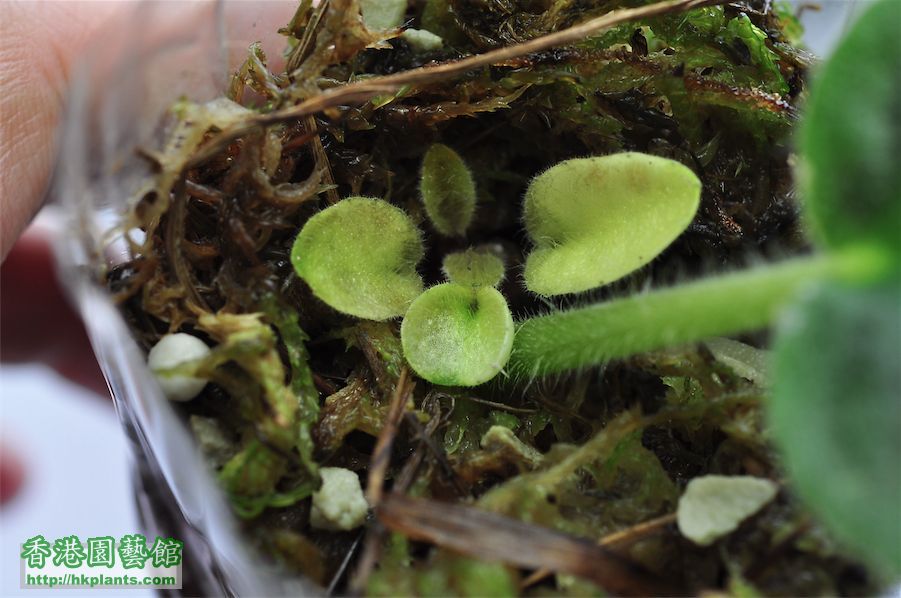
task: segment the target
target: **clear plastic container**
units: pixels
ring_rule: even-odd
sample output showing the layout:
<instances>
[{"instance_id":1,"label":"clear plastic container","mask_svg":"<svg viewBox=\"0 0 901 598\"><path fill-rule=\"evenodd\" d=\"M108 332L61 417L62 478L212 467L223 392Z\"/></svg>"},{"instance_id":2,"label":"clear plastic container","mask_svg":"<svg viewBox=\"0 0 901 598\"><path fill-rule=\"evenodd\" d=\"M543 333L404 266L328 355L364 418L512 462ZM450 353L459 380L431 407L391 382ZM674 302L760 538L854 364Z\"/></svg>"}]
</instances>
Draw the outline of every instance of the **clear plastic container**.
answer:
<instances>
[{"instance_id":1,"label":"clear plastic container","mask_svg":"<svg viewBox=\"0 0 901 598\"><path fill-rule=\"evenodd\" d=\"M220 95L227 85L228 69L241 59L255 35L236 35L233 31L273 31L288 20L296 2L169 2L152 0L134 4L129 19L104 35L73 77L53 193L61 205L67 234L57 239L58 258L63 279L83 317L133 450L137 502L147 533L172 536L185 541L185 594L266 596L319 594L324 590L297 578L279 575L248 551L224 497L198 452L192 436L161 393L146 366L145 359L101 281L110 266L122 261L125 244L107 234L122 218L141 181L150 175L149 164L136 149L160 147L166 109L182 95L199 102ZM817 22L828 12L828 21L811 38L816 49L829 49L856 7L852 0L826 1ZM229 29L228 24L241 21L242 27Z\"/></svg>"},{"instance_id":2,"label":"clear plastic container","mask_svg":"<svg viewBox=\"0 0 901 598\"><path fill-rule=\"evenodd\" d=\"M137 506L147 534L169 536L185 541L183 594L264 596L317 594L322 590L300 579L278 575L247 550L236 521L197 449L193 436L164 398L146 366L145 358L101 282L109 268L127 257L124 243L109 234L122 218L141 181L150 175L149 163L138 155L137 148L159 148L164 130L166 109L181 96L200 102L221 95L227 84L229 69L242 59L258 28L273 32L290 18L296 2L177 2L149 1L129 5L127 19L104 33L73 75L52 194L61 205L66 234L57 240L57 255L62 278L86 324L95 352L108 382L121 421L132 446ZM241 23L230 30L228 23Z\"/></svg>"}]
</instances>

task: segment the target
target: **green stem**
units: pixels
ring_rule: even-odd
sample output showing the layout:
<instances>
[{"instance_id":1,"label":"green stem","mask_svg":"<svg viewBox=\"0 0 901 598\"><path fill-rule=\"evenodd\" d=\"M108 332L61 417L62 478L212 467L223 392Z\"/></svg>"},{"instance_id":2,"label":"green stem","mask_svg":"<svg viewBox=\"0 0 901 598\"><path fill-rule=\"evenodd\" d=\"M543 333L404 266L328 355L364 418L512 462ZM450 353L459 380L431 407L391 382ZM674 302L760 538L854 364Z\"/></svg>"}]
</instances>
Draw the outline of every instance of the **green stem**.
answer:
<instances>
[{"instance_id":1,"label":"green stem","mask_svg":"<svg viewBox=\"0 0 901 598\"><path fill-rule=\"evenodd\" d=\"M631 297L537 317L524 321L517 330L508 370L514 378L532 378L597 365L609 360L664 347L697 341L714 336L733 334L761 328L772 322L780 310L804 285L833 276L842 277L860 271L861 262L853 255L820 255L794 259L778 264L741 271Z\"/></svg>"}]
</instances>

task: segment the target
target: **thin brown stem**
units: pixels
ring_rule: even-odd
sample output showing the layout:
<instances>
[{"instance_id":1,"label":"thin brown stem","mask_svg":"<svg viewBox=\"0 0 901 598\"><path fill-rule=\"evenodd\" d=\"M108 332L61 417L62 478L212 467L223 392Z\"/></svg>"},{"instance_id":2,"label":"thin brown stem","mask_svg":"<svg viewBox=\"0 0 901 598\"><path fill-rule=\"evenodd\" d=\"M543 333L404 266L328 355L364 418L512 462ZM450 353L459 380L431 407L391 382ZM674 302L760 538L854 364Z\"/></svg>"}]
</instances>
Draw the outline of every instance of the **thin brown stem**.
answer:
<instances>
[{"instance_id":1,"label":"thin brown stem","mask_svg":"<svg viewBox=\"0 0 901 598\"><path fill-rule=\"evenodd\" d=\"M619 548L625 545L630 545L652 534L656 533L666 526L676 521L676 513L671 513L638 524L633 526L610 534L600 539L598 544L603 547L614 549ZM538 583L555 572L549 569L540 569L521 582L520 587L525 588Z\"/></svg>"},{"instance_id":2,"label":"thin brown stem","mask_svg":"<svg viewBox=\"0 0 901 598\"><path fill-rule=\"evenodd\" d=\"M387 468L390 461L392 446L405 410L406 403L412 392L413 384L409 379L407 369L403 368L398 379L384 424L380 433L371 458L367 482L366 497L371 508L375 509L381 501ZM368 529L362 553L351 581L351 590L356 594L362 594L366 583L379 557L382 545L385 539L386 529L376 520Z\"/></svg>"},{"instance_id":3,"label":"thin brown stem","mask_svg":"<svg viewBox=\"0 0 901 598\"><path fill-rule=\"evenodd\" d=\"M312 148L317 167L321 169L322 173L321 182L327 186L326 197L330 204L335 204L340 200L331 167L330 162L324 148L320 135L317 131L312 137ZM303 118L304 126L308 131L315 132L317 128L315 117L311 114Z\"/></svg>"},{"instance_id":4,"label":"thin brown stem","mask_svg":"<svg viewBox=\"0 0 901 598\"><path fill-rule=\"evenodd\" d=\"M382 496L385 477L390 460L393 444L406 404L414 385L410 380L405 367L400 374L389 407L389 411L379 436L371 458L367 481L366 498L372 508L376 507L380 501Z\"/></svg>"},{"instance_id":5,"label":"thin brown stem","mask_svg":"<svg viewBox=\"0 0 901 598\"><path fill-rule=\"evenodd\" d=\"M293 50L288 58L286 65L286 71L289 76L299 67L309 54L312 48L312 42L323 16L328 8L329 0L321 0L314 9L304 30L303 36Z\"/></svg>"},{"instance_id":6,"label":"thin brown stem","mask_svg":"<svg viewBox=\"0 0 901 598\"><path fill-rule=\"evenodd\" d=\"M186 180L186 191L189 196L202 202L211 205L218 205L223 199L223 195L220 191L190 180Z\"/></svg>"},{"instance_id":7,"label":"thin brown stem","mask_svg":"<svg viewBox=\"0 0 901 598\"><path fill-rule=\"evenodd\" d=\"M477 397L463 395L461 398L473 402L485 405L497 410L500 410L512 413L523 414L532 414L538 412L538 409L522 408L514 407L501 403L479 398Z\"/></svg>"}]
</instances>

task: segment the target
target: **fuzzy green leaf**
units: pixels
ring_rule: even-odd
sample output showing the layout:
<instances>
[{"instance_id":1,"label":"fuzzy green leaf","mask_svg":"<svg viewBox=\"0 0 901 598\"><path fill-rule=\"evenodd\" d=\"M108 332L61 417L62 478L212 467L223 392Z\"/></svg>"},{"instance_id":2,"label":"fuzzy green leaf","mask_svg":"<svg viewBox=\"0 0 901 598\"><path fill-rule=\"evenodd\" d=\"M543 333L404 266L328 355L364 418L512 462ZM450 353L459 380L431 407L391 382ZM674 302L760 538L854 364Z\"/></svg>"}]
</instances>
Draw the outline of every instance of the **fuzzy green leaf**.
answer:
<instances>
[{"instance_id":1,"label":"fuzzy green leaf","mask_svg":"<svg viewBox=\"0 0 901 598\"><path fill-rule=\"evenodd\" d=\"M492 287L472 288L452 283L445 283L429 289L414 301L407 312L401 327L401 338L405 356L413 370L424 379L436 384L448 386L476 386L493 378L506 365L511 352L514 330L512 317L504 297Z\"/></svg>"},{"instance_id":2,"label":"fuzzy green leaf","mask_svg":"<svg viewBox=\"0 0 901 598\"><path fill-rule=\"evenodd\" d=\"M896 260L901 258L901 170L897 163L901 150L901 36L898 32L901 21L901 1L883 0L876 3L862 16L825 66L813 88L801 134L801 145L804 155L807 208L812 227L825 244L834 248L857 244L878 244L888 249Z\"/></svg>"},{"instance_id":3,"label":"fuzzy green leaf","mask_svg":"<svg viewBox=\"0 0 901 598\"><path fill-rule=\"evenodd\" d=\"M471 223L474 214L476 201L476 190L472 175L462 158L454 150L443 144L434 144L428 149L423 160L420 187L420 191L427 215L437 231L446 236L462 236Z\"/></svg>"},{"instance_id":4,"label":"fuzzy green leaf","mask_svg":"<svg viewBox=\"0 0 901 598\"><path fill-rule=\"evenodd\" d=\"M318 297L334 309L363 319L384 320L402 315L410 304L422 291L422 281L414 268L424 255L420 232L402 210L382 200L370 198L352 197L341 201L310 218L295 241L291 255L292 263L298 275L306 281Z\"/></svg>"},{"instance_id":5,"label":"fuzzy green leaf","mask_svg":"<svg viewBox=\"0 0 901 598\"><path fill-rule=\"evenodd\" d=\"M839 539L894 577L901 573L901 392L901 287L888 285L880 288L850 288L834 284L820 286L784 316L775 348L775 384L770 413L774 435L783 452L785 464L799 494Z\"/></svg>"},{"instance_id":6,"label":"fuzzy green leaf","mask_svg":"<svg viewBox=\"0 0 901 598\"><path fill-rule=\"evenodd\" d=\"M535 246L526 263L525 279L528 289L543 295L555 295L585 291L615 281L649 262L677 238L691 222L699 205L701 183L690 169L675 161L637 153L623 153L608 156L569 160L556 165L536 178L531 184L526 194L524 211L526 228Z\"/></svg>"},{"instance_id":7,"label":"fuzzy green leaf","mask_svg":"<svg viewBox=\"0 0 901 598\"><path fill-rule=\"evenodd\" d=\"M464 252L460 252L447 255L443 261L443 270L449 281L463 285L475 287L484 286L497 286L504 277L504 265L502 260L494 254L474 249L469 249Z\"/></svg>"}]
</instances>

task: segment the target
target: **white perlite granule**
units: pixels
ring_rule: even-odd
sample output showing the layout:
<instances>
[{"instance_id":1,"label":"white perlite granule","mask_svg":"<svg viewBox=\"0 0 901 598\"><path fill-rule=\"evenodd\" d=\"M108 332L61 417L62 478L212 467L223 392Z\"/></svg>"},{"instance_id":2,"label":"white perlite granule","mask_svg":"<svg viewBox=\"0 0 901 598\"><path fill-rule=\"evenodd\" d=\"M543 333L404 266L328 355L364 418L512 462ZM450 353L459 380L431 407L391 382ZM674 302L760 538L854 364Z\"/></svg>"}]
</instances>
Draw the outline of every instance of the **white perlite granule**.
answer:
<instances>
[{"instance_id":1,"label":"white perlite granule","mask_svg":"<svg viewBox=\"0 0 901 598\"><path fill-rule=\"evenodd\" d=\"M677 512L677 522L680 532L695 543L704 546L708 545L737 529L743 520L754 514L774 498L778 491L778 485L769 480L747 476L731 476L707 475L691 480L679 501Z\"/></svg>"},{"instance_id":2,"label":"white perlite granule","mask_svg":"<svg viewBox=\"0 0 901 598\"><path fill-rule=\"evenodd\" d=\"M196 337L185 333L176 333L163 336L155 346L150 350L147 360L149 368L153 371L161 388L168 399L176 401L187 401L197 396L207 384L207 380L186 376L171 376L161 375L160 371L176 367L184 363L206 357L211 353L210 349L203 341Z\"/></svg>"},{"instance_id":3,"label":"white perlite granule","mask_svg":"<svg viewBox=\"0 0 901 598\"><path fill-rule=\"evenodd\" d=\"M362 525L368 512L369 506L364 496L358 476L352 471L342 468L326 467L320 469L322 483L321 488L312 495L311 526L315 528L337 531L345 531L353 529Z\"/></svg>"}]
</instances>

